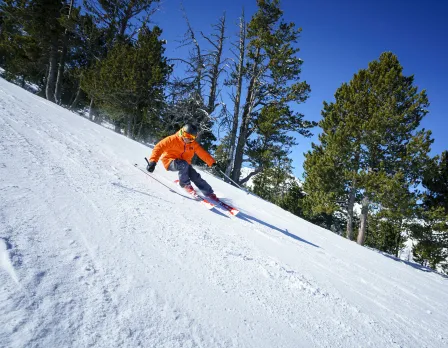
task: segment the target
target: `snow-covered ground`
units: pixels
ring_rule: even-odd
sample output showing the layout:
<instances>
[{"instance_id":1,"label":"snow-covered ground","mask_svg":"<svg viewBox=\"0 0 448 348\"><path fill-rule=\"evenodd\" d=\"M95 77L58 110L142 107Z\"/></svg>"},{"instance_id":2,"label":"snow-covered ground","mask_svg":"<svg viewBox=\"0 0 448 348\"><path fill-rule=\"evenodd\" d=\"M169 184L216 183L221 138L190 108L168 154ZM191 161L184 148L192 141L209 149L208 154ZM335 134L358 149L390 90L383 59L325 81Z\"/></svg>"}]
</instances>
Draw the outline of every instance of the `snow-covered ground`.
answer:
<instances>
[{"instance_id":1,"label":"snow-covered ground","mask_svg":"<svg viewBox=\"0 0 448 348\"><path fill-rule=\"evenodd\" d=\"M240 217L230 217L218 210L209 211L171 185L176 173L168 172L159 163L152 179L134 167L134 162L144 166L143 158L151 153L149 148L108 130L0 79L0 347L11 347L357 347L448 347L448 279L413 264L402 262L360 246L292 215L273 205L236 189L205 173L216 192L241 210Z\"/></svg>"}]
</instances>

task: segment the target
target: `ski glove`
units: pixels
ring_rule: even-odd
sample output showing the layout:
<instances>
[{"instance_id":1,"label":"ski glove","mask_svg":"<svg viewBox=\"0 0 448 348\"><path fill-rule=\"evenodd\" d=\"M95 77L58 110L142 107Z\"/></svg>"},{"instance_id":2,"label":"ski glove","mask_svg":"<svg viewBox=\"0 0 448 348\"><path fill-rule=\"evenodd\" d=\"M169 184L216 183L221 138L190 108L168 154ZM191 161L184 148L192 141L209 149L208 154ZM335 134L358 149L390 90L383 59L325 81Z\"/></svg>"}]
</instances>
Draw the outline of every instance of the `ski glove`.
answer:
<instances>
[{"instance_id":1,"label":"ski glove","mask_svg":"<svg viewBox=\"0 0 448 348\"><path fill-rule=\"evenodd\" d=\"M221 169L217 162L214 162L211 166L211 168L215 170L220 171Z\"/></svg>"},{"instance_id":2,"label":"ski glove","mask_svg":"<svg viewBox=\"0 0 448 348\"><path fill-rule=\"evenodd\" d=\"M148 172L151 172L151 174L154 170L156 165L156 162L149 162L146 168Z\"/></svg>"}]
</instances>

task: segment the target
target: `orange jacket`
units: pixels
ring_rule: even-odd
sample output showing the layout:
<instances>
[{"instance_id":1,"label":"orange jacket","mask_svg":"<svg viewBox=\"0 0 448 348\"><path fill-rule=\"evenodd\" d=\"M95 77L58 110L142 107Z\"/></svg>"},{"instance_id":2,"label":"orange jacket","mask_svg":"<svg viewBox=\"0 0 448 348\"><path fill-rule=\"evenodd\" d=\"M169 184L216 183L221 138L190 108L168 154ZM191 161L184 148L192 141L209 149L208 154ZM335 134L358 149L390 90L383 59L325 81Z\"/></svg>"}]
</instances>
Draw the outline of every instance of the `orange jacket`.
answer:
<instances>
[{"instance_id":1,"label":"orange jacket","mask_svg":"<svg viewBox=\"0 0 448 348\"><path fill-rule=\"evenodd\" d=\"M190 143L185 143L177 132L176 134L167 137L157 143L152 152L150 159L151 162L157 162L160 158L164 166L167 170L172 160L177 159L182 159L186 161L190 164L195 153L209 166L216 162L215 160L207 151L202 148L198 142L194 141Z\"/></svg>"}]
</instances>

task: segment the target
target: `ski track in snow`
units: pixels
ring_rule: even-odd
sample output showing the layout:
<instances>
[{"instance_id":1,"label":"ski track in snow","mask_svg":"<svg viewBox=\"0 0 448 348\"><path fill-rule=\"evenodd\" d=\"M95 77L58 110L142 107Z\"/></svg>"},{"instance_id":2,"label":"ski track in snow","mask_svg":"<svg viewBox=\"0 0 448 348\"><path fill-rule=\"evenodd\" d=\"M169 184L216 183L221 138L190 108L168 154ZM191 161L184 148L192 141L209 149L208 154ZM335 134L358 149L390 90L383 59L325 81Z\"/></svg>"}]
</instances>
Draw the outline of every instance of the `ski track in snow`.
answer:
<instances>
[{"instance_id":1,"label":"ski track in snow","mask_svg":"<svg viewBox=\"0 0 448 348\"><path fill-rule=\"evenodd\" d=\"M241 210L240 217L230 217L219 211L208 211L195 202L143 174L132 166L150 153L150 149L82 118L0 79L0 344L6 347L358 347L447 347L448 308L447 279L433 273L425 273L355 244L300 219L268 203L239 191L204 173L219 195L221 191ZM174 177L158 164L154 176L169 187Z\"/></svg>"}]
</instances>

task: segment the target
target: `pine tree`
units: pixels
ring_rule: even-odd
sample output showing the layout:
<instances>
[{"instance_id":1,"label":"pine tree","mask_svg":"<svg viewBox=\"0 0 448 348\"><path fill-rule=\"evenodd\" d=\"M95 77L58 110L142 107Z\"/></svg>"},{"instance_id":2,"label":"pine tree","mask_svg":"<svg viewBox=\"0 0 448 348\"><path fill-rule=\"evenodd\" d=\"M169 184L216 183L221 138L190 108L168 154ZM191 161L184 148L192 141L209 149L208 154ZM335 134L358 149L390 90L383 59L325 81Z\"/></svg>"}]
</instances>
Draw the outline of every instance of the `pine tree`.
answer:
<instances>
[{"instance_id":1,"label":"pine tree","mask_svg":"<svg viewBox=\"0 0 448 348\"><path fill-rule=\"evenodd\" d=\"M169 74L171 70L164 56L164 41L159 39L162 31L156 26L153 30L142 28L135 43L117 43L108 54L107 58L101 61L88 72L83 81L83 89L96 100L98 104L106 110L115 120L120 121L125 128L125 134L133 138L149 134L154 135L152 127L156 128L161 110L165 106L163 91Z\"/></svg>"},{"instance_id":2,"label":"pine tree","mask_svg":"<svg viewBox=\"0 0 448 348\"><path fill-rule=\"evenodd\" d=\"M43 53L38 41L33 36L29 35L24 31L25 19L25 8L15 1L6 0L0 4L0 64L5 70L4 76L7 80L14 81L19 80L23 88L26 81L41 85L43 82L43 75L42 70L45 71L45 64L41 60Z\"/></svg>"},{"instance_id":3,"label":"pine tree","mask_svg":"<svg viewBox=\"0 0 448 348\"><path fill-rule=\"evenodd\" d=\"M84 9L89 17L93 19L95 30L91 33L95 39L98 31L101 33L101 41L104 41L104 46L102 51L94 59L103 61L115 45L132 45L137 38L141 29L148 27L152 14L157 10L154 6L160 0L83 0ZM104 114L115 124L115 131L120 132L123 125L121 121L122 118L115 115L111 117L101 109L101 101L95 99L94 96L86 91L90 98L90 108L89 115L91 119L95 116L95 122L101 122ZM89 83L87 81L83 81L87 75L82 71L79 76L81 87ZM94 68L88 64L90 72ZM129 128L131 123L127 123L125 127ZM141 113L146 114L144 110Z\"/></svg>"},{"instance_id":4,"label":"pine tree","mask_svg":"<svg viewBox=\"0 0 448 348\"><path fill-rule=\"evenodd\" d=\"M107 53L105 31L97 26L92 15L88 13L81 13L78 9L74 15L75 19L73 22L74 28L70 31L73 33L72 44L69 51L69 58L67 59L70 63L70 69L69 71L71 87L65 86L64 90L66 95L65 99L67 104L70 105L70 109L75 110L90 105L90 109L89 118L93 121L94 115L99 116L94 111L93 105L94 99L88 95L82 89L84 75L97 63L106 57ZM96 117L95 122L100 123L100 118Z\"/></svg>"},{"instance_id":5,"label":"pine tree","mask_svg":"<svg viewBox=\"0 0 448 348\"><path fill-rule=\"evenodd\" d=\"M381 55L378 61L370 62L368 69L360 70L348 84L344 83L335 93L335 102L324 104L320 125L323 131L319 138L321 145L313 145L313 150L307 154L305 163L306 177L304 188L308 207L315 213L340 211L348 217L347 238L353 238L352 220L354 202L362 204L358 241L359 244L364 244L366 233L369 211L373 203L380 209L390 209L394 206L400 207L393 214L405 218L412 200L412 188L417 187L421 180L423 167L432 142L429 131L419 129L421 120L427 113L428 99L424 90L419 93L413 84L414 76L405 77L402 72L403 69L396 56L388 52Z\"/></svg>"},{"instance_id":6,"label":"pine tree","mask_svg":"<svg viewBox=\"0 0 448 348\"><path fill-rule=\"evenodd\" d=\"M426 168L423 181L424 192L421 206L417 209L416 222L411 225L411 237L417 242L413 249L414 260L424 265L435 269L440 266L445 273L448 274L448 151L444 151L441 155L434 158Z\"/></svg>"},{"instance_id":7,"label":"pine tree","mask_svg":"<svg viewBox=\"0 0 448 348\"><path fill-rule=\"evenodd\" d=\"M61 104L62 102L61 98L62 94L64 74L67 60L67 56L69 49L70 42L69 42L72 35L69 28L75 27L72 24L72 14L75 13L74 4L74 0L70 0L68 7L68 12L67 17L63 17L59 20L64 28L64 33L62 36L60 46L61 46L58 67L57 76L55 84L55 92L54 96L56 104Z\"/></svg>"},{"instance_id":8,"label":"pine tree","mask_svg":"<svg viewBox=\"0 0 448 348\"><path fill-rule=\"evenodd\" d=\"M432 161L431 165L427 169L424 176L422 184L427 190L424 199L424 205L428 208L433 207L442 209L442 212L446 215L448 215L448 151L444 151L440 156L436 156Z\"/></svg>"},{"instance_id":9,"label":"pine tree","mask_svg":"<svg viewBox=\"0 0 448 348\"><path fill-rule=\"evenodd\" d=\"M45 95L48 100L54 101L54 95L58 65L58 48L59 40L64 30L59 19L66 13L64 1L25 0L23 1L6 1L1 4L2 19L1 48L3 59L10 74L15 74L32 81L38 81L45 84Z\"/></svg>"},{"instance_id":10,"label":"pine tree","mask_svg":"<svg viewBox=\"0 0 448 348\"><path fill-rule=\"evenodd\" d=\"M279 204L287 194L291 186L295 181L292 172L292 160L284 156L279 156L274 161L273 165L268 169L255 176L253 180L253 192L257 195L275 204Z\"/></svg>"},{"instance_id":11,"label":"pine tree","mask_svg":"<svg viewBox=\"0 0 448 348\"><path fill-rule=\"evenodd\" d=\"M148 26L151 16L156 10L153 6L161 0L84 0L84 6L88 12L94 17L98 26L103 29L108 48L112 48L116 42L124 42L129 43L136 38L140 29Z\"/></svg>"},{"instance_id":12,"label":"pine tree","mask_svg":"<svg viewBox=\"0 0 448 348\"><path fill-rule=\"evenodd\" d=\"M272 104L261 109L258 116L252 120L252 127L253 131L257 136L247 140L246 145L246 150L247 160L254 169L246 178L240 180L240 184L247 182L251 177L271 168L276 167L280 169L286 165L288 172L291 172L291 161L288 157L292 146L296 145L295 138L288 133L293 131L300 127L301 120L297 119L288 107L284 105L278 105Z\"/></svg>"},{"instance_id":13,"label":"pine tree","mask_svg":"<svg viewBox=\"0 0 448 348\"><path fill-rule=\"evenodd\" d=\"M56 0L51 1L43 0L31 0L26 8L28 19L25 30L33 36L39 39L40 44L44 51L47 58L48 64L46 78L45 95L48 100L55 102L55 95L59 54L58 50L59 46L59 41L62 37L64 30L60 22L61 16L66 15L65 2Z\"/></svg>"},{"instance_id":14,"label":"pine tree","mask_svg":"<svg viewBox=\"0 0 448 348\"><path fill-rule=\"evenodd\" d=\"M300 217L304 217L304 214L302 204L303 199L305 195L301 187L296 180L292 180L289 184L286 192L281 197L277 199L277 204L282 208L290 212L295 215Z\"/></svg>"},{"instance_id":15,"label":"pine tree","mask_svg":"<svg viewBox=\"0 0 448 348\"><path fill-rule=\"evenodd\" d=\"M237 63L234 79L238 94L239 78L243 78L244 91L241 92L242 110L239 116L239 129L234 157L228 162L233 163L232 178L236 183L240 181L241 168L248 149L247 145L258 145L264 142L252 141L260 136L257 118L262 117L266 123L265 114L272 114L274 109L276 113L282 112L280 121L277 117L273 118L272 127L277 127L277 134L281 135L291 130L305 136L311 135L308 129L315 125L311 122L304 121L302 114L293 112L290 104L302 103L307 99L310 88L306 82L299 82L302 61L297 55L299 50L295 45L302 29L296 29L294 23L286 23L283 19L283 14L279 4L279 0L257 0L258 9L247 26L247 34L240 34L240 41L243 37L248 40L247 45L240 45L239 52L245 53L243 70ZM260 172L267 167L257 166L256 171ZM253 162L265 163L261 157ZM239 103L239 99L235 98L235 103ZM239 108L235 107L239 114Z\"/></svg>"}]
</instances>

